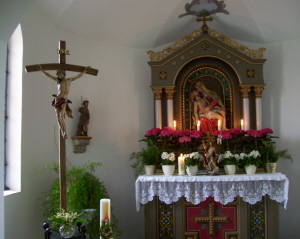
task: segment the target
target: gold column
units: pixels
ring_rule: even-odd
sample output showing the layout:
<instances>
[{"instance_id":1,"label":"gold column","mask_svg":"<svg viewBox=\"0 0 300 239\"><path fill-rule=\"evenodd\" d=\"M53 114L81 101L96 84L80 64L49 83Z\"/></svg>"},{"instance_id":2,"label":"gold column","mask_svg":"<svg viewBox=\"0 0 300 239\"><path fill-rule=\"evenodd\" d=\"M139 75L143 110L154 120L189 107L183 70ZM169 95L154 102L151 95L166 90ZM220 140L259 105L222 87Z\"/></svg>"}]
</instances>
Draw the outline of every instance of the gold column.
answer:
<instances>
[{"instance_id":1,"label":"gold column","mask_svg":"<svg viewBox=\"0 0 300 239\"><path fill-rule=\"evenodd\" d=\"M240 92L242 92L243 100L243 114L244 126L244 130L246 130L250 129L250 116L249 111L250 113L249 100L249 93L251 89L251 86L249 85L240 85Z\"/></svg>"},{"instance_id":2,"label":"gold column","mask_svg":"<svg viewBox=\"0 0 300 239\"><path fill-rule=\"evenodd\" d=\"M152 92L154 93L155 101L155 127L158 128L162 128L162 108L161 104L162 92L162 87L159 87L151 86Z\"/></svg>"},{"instance_id":3,"label":"gold column","mask_svg":"<svg viewBox=\"0 0 300 239\"><path fill-rule=\"evenodd\" d=\"M168 127L173 127L174 115L173 101L174 95L176 91L175 90L175 86L166 86L168 87L164 87L167 95L167 117ZM178 119L177 120L178 122Z\"/></svg>"}]
</instances>

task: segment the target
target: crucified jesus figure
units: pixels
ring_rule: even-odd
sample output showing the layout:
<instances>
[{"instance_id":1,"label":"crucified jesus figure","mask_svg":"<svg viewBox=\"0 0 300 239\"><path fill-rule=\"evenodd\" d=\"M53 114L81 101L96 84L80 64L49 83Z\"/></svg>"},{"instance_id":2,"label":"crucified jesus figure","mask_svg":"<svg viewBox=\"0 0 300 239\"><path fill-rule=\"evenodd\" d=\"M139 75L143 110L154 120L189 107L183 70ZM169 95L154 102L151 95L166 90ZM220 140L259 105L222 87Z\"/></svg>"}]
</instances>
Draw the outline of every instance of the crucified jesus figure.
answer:
<instances>
[{"instance_id":1,"label":"crucified jesus figure","mask_svg":"<svg viewBox=\"0 0 300 239\"><path fill-rule=\"evenodd\" d=\"M72 111L68 105L68 103L72 103L71 102L68 98L68 94L70 89L70 86L71 82L81 77L92 68L88 65L83 72L74 77L66 78L66 75L64 70L58 70L56 74L56 77L51 75L42 69L40 65L36 65L37 70L39 70L46 76L52 79L57 82L57 85L58 93L53 95L55 98L52 103L52 105L55 109L58 122L63 138L67 138L66 128L65 115L65 113L68 117L73 118L72 113Z\"/></svg>"}]
</instances>

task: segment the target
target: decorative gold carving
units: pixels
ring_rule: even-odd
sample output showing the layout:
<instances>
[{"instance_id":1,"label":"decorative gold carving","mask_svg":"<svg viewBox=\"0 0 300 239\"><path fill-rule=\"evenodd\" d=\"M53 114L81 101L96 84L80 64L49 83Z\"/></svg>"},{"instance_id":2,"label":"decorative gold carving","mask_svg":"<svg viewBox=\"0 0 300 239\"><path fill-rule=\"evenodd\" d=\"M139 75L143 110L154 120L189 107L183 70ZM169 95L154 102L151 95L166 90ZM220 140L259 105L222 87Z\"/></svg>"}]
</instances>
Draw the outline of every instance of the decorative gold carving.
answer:
<instances>
[{"instance_id":1,"label":"decorative gold carving","mask_svg":"<svg viewBox=\"0 0 300 239\"><path fill-rule=\"evenodd\" d=\"M161 100L162 96L162 87L156 87L153 86L151 87L152 89L153 94L154 92L155 100Z\"/></svg>"},{"instance_id":2,"label":"decorative gold carving","mask_svg":"<svg viewBox=\"0 0 300 239\"><path fill-rule=\"evenodd\" d=\"M218 48L217 53L221 54L219 53L222 53L222 51L223 50L219 49Z\"/></svg>"},{"instance_id":3,"label":"decorative gold carving","mask_svg":"<svg viewBox=\"0 0 300 239\"><path fill-rule=\"evenodd\" d=\"M63 49L58 49L57 52L58 54L63 55L70 55L69 52L69 50Z\"/></svg>"},{"instance_id":4,"label":"decorative gold carving","mask_svg":"<svg viewBox=\"0 0 300 239\"><path fill-rule=\"evenodd\" d=\"M174 94L176 91L175 90L175 86L170 86L172 87L164 87L165 89L165 91L167 95L167 99L173 99L174 98Z\"/></svg>"},{"instance_id":5,"label":"decorative gold carving","mask_svg":"<svg viewBox=\"0 0 300 239\"><path fill-rule=\"evenodd\" d=\"M211 236L215 235L215 232L214 227L215 223L219 222L224 223L224 222L228 222L228 216L215 216L214 209L214 203L209 203L208 214L208 216L206 217L195 217L195 222L201 223L204 222L208 222L209 226L209 235Z\"/></svg>"},{"instance_id":6,"label":"decorative gold carving","mask_svg":"<svg viewBox=\"0 0 300 239\"><path fill-rule=\"evenodd\" d=\"M177 63L178 62L174 61L173 60L172 65L176 65Z\"/></svg>"},{"instance_id":7,"label":"decorative gold carving","mask_svg":"<svg viewBox=\"0 0 300 239\"><path fill-rule=\"evenodd\" d=\"M262 98L262 93L264 90L264 86L266 85L255 85L254 88L256 98Z\"/></svg>"},{"instance_id":8,"label":"decorative gold carving","mask_svg":"<svg viewBox=\"0 0 300 239\"><path fill-rule=\"evenodd\" d=\"M247 69L247 75L250 79L251 78L255 77L255 70L253 69Z\"/></svg>"},{"instance_id":9,"label":"decorative gold carving","mask_svg":"<svg viewBox=\"0 0 300 239\"><path fill-rule=\"evenodd\" d=\"M226 54L228 55L226 56L228 59L232 57L231 56L230 54Z\"/></svg>"},{"instance_id":10,"label":"decorative gold carving","mask_svg":"<svg viewBox=\"0 0 300 239\"><path fill-rule=\"evenodd\" d=\"M201 47L205 50L207 50L209 48L209 44L205 43L204 44L203 43Z\"/></svg>"},{"instance_id":11,"label":"decorative gold carving","mask_svg":"<svg viewBox=\"0 0 300 239\"><path fill-rule=\"evenodd\" d=\"M242 92L243 99L244 98L249 98L249 93L251 90L251 86L247 85L246 86L240 85L240 92Z\"/></svg>"},{"instance_id":12,"label":"decorative gold carving","mask_svg":"<svg viewBox=\"0 0 300 239\"><path fill-rule=\"evenodd\" d=\"M194 50L190 50L190 54L193 54L194 52Z\"/></svg>"},{"instance_id":13,"label":"decorative gold carving","mask_svg":"<svg viewBox=\"0 0 300 239\"><path fill-rule=\"evenodd\" d=\"M236 60L236 64L239 64L241 62L238 60Z\"/></svg>"},{"instance_id":14,"label":"decorative gold carving","mask_svg":"<svg viewBox=\"0 0 300 239\"><path fill-rule=\"evenodd\" d=\"M162 70L159 74L159 78L163 80L166 79L167 79L167 72L163 71Z\"/></svg>"},{"instance_id":15,"label":"decorative gold carving","mask_svg":"<svg viewBox=\"0 0 300 239\"><path fill-rule=\"evenodd\" d=\"M182 54L181 59L184 60L185 58L184 54L183 56Z\"/></svg>"},{"instance_id":16,"label":"decorative gold carving","mask_svg":"<svg viewBox=\"0 0 300 239\"><path fill-rule=\"evenodd\" d=\"M193 41L198 38L202 35L202 33L201 29L197 29L180 40L175 42L174 44L170 46L159 52L155 52L151 50L147 51L148 54L150 54L150 59L152 62L156 62L160 61L173 53L180 49L186 45L190 42Z\"/></svg>"},{"instance_id":17,"label":"decorative gold carving","mask_svg":"<svg viewBox=\"0 0 300 239\"><path fill-rule=\"evenodd\" d=\"M263 57L263 52L267 49L265 48L260 48L257 50L253 50L243 45L242 45L226 36L222 34L215 30L208 28L208 35L228 46L249 57L253 59L262 59ZM183 38L182 39L177 41L172 45L166 48L159 52L155 52L151 50L147 51L148 54L150 54L150 60L153 62L157 62L162 60L180 49L198 38L202 35L202 30L201 28L194 31Z\"/></svg>"}]
</instances>

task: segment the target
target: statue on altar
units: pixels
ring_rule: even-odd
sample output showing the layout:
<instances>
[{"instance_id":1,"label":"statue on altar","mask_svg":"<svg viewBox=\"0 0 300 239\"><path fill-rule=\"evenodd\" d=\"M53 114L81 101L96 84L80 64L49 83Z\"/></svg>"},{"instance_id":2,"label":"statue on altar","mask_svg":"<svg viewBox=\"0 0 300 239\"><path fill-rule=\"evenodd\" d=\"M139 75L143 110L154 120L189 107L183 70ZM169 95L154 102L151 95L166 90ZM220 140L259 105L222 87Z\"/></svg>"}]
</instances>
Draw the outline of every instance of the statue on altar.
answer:
<instances>
[{"instance_id":1,"label":"statue on altar","mask_svg":"<svg viewBox=\"0 0 300 239\"><path fill-rule=\"evenodd\" d=\"M205 161L204 159L205 164L208 174L217 174L219 170L219 168L217 165L217 160L218 156L216 152L216 149L210 141L209 146L207 146L203 141L203 146L205 154Z\"/></svg>"},{"instance_id":2,"label":"statue on altar","mask_svg":"<svg viewBox=\"0 0 300 239\"><path fill-rule=\"evenodd\" d=\"M220 130L227 130L226 125L226 118L225 107L220 98L215 92L210 90L206 88L203 82L200 81L195 84L195 88L191 91L191 101L193 105L193 114L194 124L195 126L199 120L201 124L200 131L203 132L210 132L211 134L218 129L218 121L220 121Z\"/></svg>"}]
</instances>

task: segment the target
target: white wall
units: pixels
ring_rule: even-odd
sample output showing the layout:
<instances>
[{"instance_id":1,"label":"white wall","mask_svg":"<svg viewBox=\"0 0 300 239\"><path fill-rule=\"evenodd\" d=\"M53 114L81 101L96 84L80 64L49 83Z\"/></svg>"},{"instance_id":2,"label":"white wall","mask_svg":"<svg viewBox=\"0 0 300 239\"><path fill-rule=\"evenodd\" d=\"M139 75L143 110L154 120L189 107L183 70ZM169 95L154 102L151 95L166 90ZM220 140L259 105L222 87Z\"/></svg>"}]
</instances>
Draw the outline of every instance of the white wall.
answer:
<instances>
[{"instance_id":1,"label":"white wall","mask_svg":"<svg viewBox=\"0 0 300 239\"><path fill-rule=\"evenodd\" d=\"M153 96L149 87L150 83L150 68L147 63L148 57L146 50L138 50L111 45L80 38L57 30L36 13L29 12L26 17L21 23L24 43L24 65L47 63L54 63L58 61L57 49L59 40L65 40L71 55L67 57L67 63L79 65L89 65L99 70L98 76L85 76L72 83L69 97L72 101L74 120L67 119L68 132L70 136L75 136L79 113L77 109L80 105L80 96L87 97L90 102L89 106L91 117L89 131L89 135L93 137L89 146L84 154L74 154L71 138L67 140L67 160L74 165L81 165L88 161L101 162L104 166L97 171L97 175L106 184L119 225L124 234L124 238L144 238L143 212L137 213L135 208L134 177L129 156L132 152L139 149L138 141L148 128L153 127ZM32 238L41 238L42 224L45 220L41 215L40 202L38 198L42 197L41 192L48 190L53 178L47 174L38 175L44 166L58 161L57 140L57 126L54 109L51 107L52 95L57 92L56 83L40 73L23 73L23 100L22 149L22 178L21 193L15 194L5 198L5 238L24 239L24 231ZM71 73L67 76L72 76L77 73ZM15 229L18 224L18 230Z\"/></svg>"},{"instance_id":2,"label":"white wall","mask_svg":"<svg viewBox=\"0 0 300 239\"><path fill-rule=\"evenodd\" d=\"M267 45L267 50L265 54L267 61L265 64L265 80L266 86L263 95L263 118L264 127L269 127L273 129L276 135L280 137L278 140L278 148L283 149L287 148L292 155L294 162L280 160L277 171L286 174L290 181L288 206L286 210L281 207L280 214L280 222L281 238L298 238L300 233L299 220L300 209L298 206L300 199L299 183L300 157L300 139L299 135L300 127L299 123L300 111L298 104L300 97L299 93L300 85L299 77L300 53L300 39Z\"/></svg>"},{"instance_id":3,"label":"white wall","mask_svg":"<svg viewBox=\"0 0 300 239\"><path fill-rule=\"evenodd\" d=\"M85 154L73 154L71 140L67 140L67 158L72 164L80 165L87 161L103 162L104 166L97 171L98 176L105 182L112 200L112 204L120 223L120 228L124 233L124 238L131 238L138 239L143 238L143 212L136 213L135 208L133 171L130 167L129 154L138 149L138 141L145 131L153 126L153 98L150 88L150 68L147 64L148 58L146 51L120 47L92 41L67 34L56 29L36 13L29 12L26 18L21 22L24 39L24 65L57 62L58 57L56 51L59 40L66 40L71 55L66 57L69 64L90 65L100 70L97 77L85 76L72 84L70 98L73 102L72 106L75 119L67 121L69 135L75 134L78 117L76 110L80 103L80 96L89 98L91 115L90 134L93 138ZM22 188L20 193L5 197L5 238L19 239L24 238L24 232L32 238L41 238L42 229L41 225L45 220L41 215L40 201L36 200L41 196L41 192L46 191L52 182L53 176L46 174L38 175L44 166L58 160L57 142L56 138L57 126L54 112L51 106L52 94L56 92L55 83L38 73L24 73L23 86L22 176ZM294 159L294 164L284 160L279 163L278 170L286 174L290 180L290 197L287 210L281 209L281 238L296 238L300 231L297 222L299 211L299 191L297 187L299 163L299 138L297 134L299 130L299 108L297 104L299 97L298 90L300 85L298 73L299 63L299 49L300 39L293 41L267 45L265 69L265 76L266 88L263 94L263 126L272 128L279 137L279 149L288 148ZM3 96L5 69L3 65L6 53L6 40L0 40L0 86L1 92L0 119L3 119ZM0 213L0 238L4 238L3 234L3 213ZM3 127L0 127L0 142L3 142ZM0 208L3 209L3 197L0 196ZM0 146L0 152L3 156L3 146ZM3 158L0 156L0 165L3 165ZM0 183L4 184L1 176ZM0 166L2 173L4 166Z\"/></svg>"}]
</instances>

